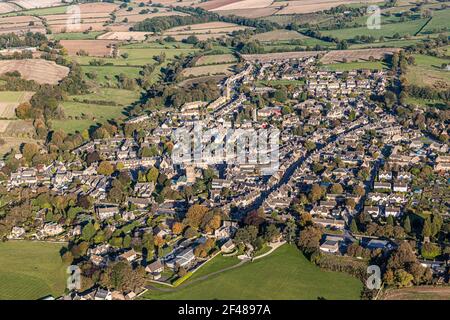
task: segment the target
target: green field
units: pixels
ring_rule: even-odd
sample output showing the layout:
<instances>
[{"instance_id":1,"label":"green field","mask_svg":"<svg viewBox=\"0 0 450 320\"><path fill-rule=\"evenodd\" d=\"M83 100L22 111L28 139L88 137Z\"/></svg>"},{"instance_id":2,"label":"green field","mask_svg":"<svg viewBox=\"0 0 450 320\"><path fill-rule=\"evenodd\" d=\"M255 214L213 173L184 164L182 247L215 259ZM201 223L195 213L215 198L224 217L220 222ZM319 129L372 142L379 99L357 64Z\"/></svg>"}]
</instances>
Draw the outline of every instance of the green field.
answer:
<instances>
[{"instance_id":1,"label":"green field","mask_svg":"<svg viewBox=\"0 0 450 320\"><path fill-rule=\"evenodd\" d=\"M38 299L47 295L59 296L63 293L66 285L66 266L62 264L59 253L59 251L62 245L52 243L17 241L11 241L4 243L0 243L0 300L9 299Z\"/></svg>"},{"instance_id":2,"label":"green field","mask_svg":"<svg viewBox=\"0 0 450 320\"><path fill-rule=\"evenodd\" d=\"M59 6L44 8L34 9L30 10L20 11L21 14L32 15L37 15L41 16L57 14L62 14L66 13L67 9L70 6L65 5L63 6Z\"/></svg>"},{"instance_id":3,"label":"green field","mask_svg":"<svg viewBox=\"0 0 450 320\"><path fill-rule=\"evenodd\" d=\"M386 69L387 68L386 64L380 61L375 61L371 62L367 61L368 62L353 62L343 63L327 64L322 66L323 69L334 71L347 71L365 69L375 70L379 70Z\"/></svg>"},{"instance_id":4,"label":"green field","mask_svg":"<svg viewBox=\"0 0 450 320\"><path fill-rule=\"evenodd\" d=\"M84 73L92 73L94 72L98 75L94 81L98 84L108 84L112 85L117 83L116 77L121 74L125 74L128 78L138 78L141 67L113 66L82 66L81 68Z\"/></svg>"},{"instance_id":5,"label":"green field","mask_svg":"<svg viewBox=\"0 0 450 320\"><path fill-rule=\"evenodd\" d=\"M443 59L431 56L424 55L418 54L414 54L415 62L415 66L409 66L407 70L407 78L409 83L421 86L431 86L435 85L437 81L441 81L445 82L450 86L450 72L441 69L441 64L450 64L450 59Z\"/></svg>"},{"instance_id":6,"label":"green field","mask_svg":"<svg viewBox=\"0 0 450 320\"><path fill-rule=\"evenodd\" d=\"M73 58L82 66L83 72L88 73L97 72L96 82L101 85L112 85L117 82L115 77L122 73L131 78L138 78L141 67L147 64L156 64L155 56L159 56L162 52L165 54L166 60L159 66L155 68L151 80L156 82L159 78L160 74L160 69L168 64L175 57L188 54L197 50L189 46L180 45L180 48L176 48L176 45L172 44L158 45L160 44L150 44L138 44L120 47L120 57L116 58L98 58L87 56L77 56ZM89 63L94 60L99 60L112 65L92 66ZM128 56L126 59L121 56L126 53Z\"/></svg>"},{"instance_id":7,"label":"green field","mask_svg":"<svg viewBox=\"0 0 450 320\"><path fill-rule=\"evenodd\" d=\"M390 48L394 47L401 48L420 43L424 42L424 39L420 38L413 38L415 39L402 40L398 40L386 41L370 43L358 44L351 44L348 49L357 49L372 48L376 48L383 47Z\"/></svg>"},{"instance_id":8,"label":"green field","mask_svg":"<svg viewBox=\"0 0 450 320\"><path fill-rule=\"evenodd\" d=\"M127 53L129 57L125 58L120 57L115 59L113 58L98 58L87 56L77 56L75 59L79 64L84 65L89 65L89 62L93 60L101 60L106 63L110 63L116 66L142 66L146 64L152 64L156 63L154 57L159 55L163 52L166 56L166 59L171 59L182 54L186 55L196 50L188 48L176 49L169 45L162 47L127 47L129 46L120 47L120 55Z\"/></svg>"},{"instance_id":9,"label":"green field","mask_svg":"<svg viewBox=\"0 0 450 320\"><path fill-rule=\"evenodd\" d=\"M440 30L446 29L448 32L450 29L450 9L445 9L447 10L432 11L432 18L430 21L421 31L422 34L427 34L442 31Z\"/></svg>"},{"instance_id":10,"label":"green field","mask_svg":"<svg viewBox=\"0 0 450 320\"><path fill-rule=\"evenodd\" d=\"M236 256L228 257L224 257L223 255L219 254L211 260L209 261L191 276L187 282L218 271L235 265L239 263L241 261L236 258Z\"/></svg>"},{"instance_id":11,"label":"green field","mask_svg":"<svg viewBox=\"0 0 450 320\"><path fill-rule=\"evenodd\" d=\"M325 271L310 263L299 251L295 246L284 245L267 257L246 264L242 266L211 277L205 280L188 284L172 292L148 291L143 297L149 299L173 299L177 300L188 299L297 299L306 299L315 300L319 298L332 299L359 299L363 284L357 279L342 273Z\"/></svg>"},{"instance_id":12,"label":"green field","mask_svg":"<svg viewBox=\"0 0 450 320\"><path fill-rule=\"evenodd\" d=\"M382 24L380 29L368 29L366 26L362 27L353 28L349 28L330 30L322 30L321 32L323 35L335 37L341 40L346 40L351 39L358 35L361 36L372 36L377 39L381 37L391 38L390 37L397 33L401 36L410 35L415 35L423 26L429 19L419 19L398 23L386 24Z\"/></svg>"},{"instance_id":13,"label":"green field","mask_svg":"<svg viewBox=\"0 0 450 320\"><path fill-rule=\"evenodd\" d=\"M55 40L92 40L96 39L96 37L104 33L105 32L97 31L93 32L85 33L80 32L76 33L77 32L71 33L63 33L53 34L48 37L50 37Z\"/></svg>"},{"instance_id":14,"label":"green field","mask_svg":"<svg viewBox=\"0 0 450 320\"><path fill-rule=\"evenodd\" d=\"M100 88L95 92L84 95L79 95L71 96L61 104L66 120L52 120L52 127L55 129L61 129L68 133L72 133L78 131L80 132L98 123L104 123L108 120L121 118L125 118L124 108L130 105L139 99L139 92L127 90L110 88ZM98 101L103 101L107 104L98 104ZM116 102L110 104L107 102Z\"/></svg>"}]
</instances>

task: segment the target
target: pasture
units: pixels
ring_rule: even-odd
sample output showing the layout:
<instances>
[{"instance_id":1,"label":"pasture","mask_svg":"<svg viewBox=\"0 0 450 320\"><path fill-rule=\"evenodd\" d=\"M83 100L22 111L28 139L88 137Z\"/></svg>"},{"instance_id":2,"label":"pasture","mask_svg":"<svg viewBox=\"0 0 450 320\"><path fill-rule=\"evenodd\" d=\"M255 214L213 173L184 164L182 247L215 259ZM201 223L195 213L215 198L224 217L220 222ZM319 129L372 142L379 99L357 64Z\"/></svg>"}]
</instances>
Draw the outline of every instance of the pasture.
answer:
<instances>
[{"instance_id":1,"label":"pasture","mask_svg":"<svg viewBox=\"0 0 450 320\"><path fill-rule=\"evenodd\" d=\"M125 108L134 102L139 99L139 92L128 90L109 88L99 88L94 92L89 94L69 96L68 101L64 101L61 106L65 116L65 120L52 120L52 127L55 129L61 129L68 133L80 132L98 123L104 123L110 120L126 118L125 112Z\"/></svg>"},{"instance_id":2,"label":"pasture","mask_svg":"<svg viewBox=\"0 0 450 320\"><path fill-rule=\"evenodd\" d=\"M412 66L408 66L406 76L409 82L409 83L421 86L433 86L437 89L444 89L450 87L450 72L442 69L442 64L450 64L450 60L425 55L417 54L414 55L415 60L415 64Z\"/></svg>"},{"instance_id":3,"label":"pasture","mask_svg":"<svg viewBox=\"0 0 450 320\"><path fill-rule=\"evenodd\" d=\"M243 299L262 300L266 299L315 300L319 298L332 299L347 299L354 300L359 299L363 284L357 279L343 273L325 271L310 263L295 246L284 245L269 256L243 265L235 269L229 270L197 282L189 283L170 292L151 290L144 294L143 298L150 299L172 299L176 300L189 299L218 299L222 300L231 299Z\"/></svg>"},{"instance_id":4,"label":"pasture","mask_svg":"<svg viewBox=\"0 0 450 320\"><path fill-rule=\"evenodd\" d=\"M333 37L337 38L341 40L347 40L355 38L357 35L362 36L372 36L376 39L381 38L379 37L392 38L395 34L399 34L401 36L410 35L414 35L424 26L428 19L418 19L414 20L397 23L387 24L382 24L380 29L368 29L366 26L362 27L353 28L349 28L330 30L323 30L320 32L324 35Z\"/></svg>"},{"instance_id":5,"label":"pasture","mask_svg":"<svg viewBox=\"0 0 450 320\"><path fill-rule=\"evenodd\" d=\"M444 30L449 31L450 29L450 9L446 8L448 9L442 10L436 10L432 11L432 17L431 19L420 32L422 34L428 34L442 31Z\"/></svg>"},{"instance_id":6,"label":"pasture","mask_svg":"<svg viewBox=\"0 0 450 320\"><path fill-rule=\"evenodd\" d=\"M66 272L66 267L62 262L59 254L62 244L38 242L18 241L9 241L4 243L0 243L0 300L18 299L25 300L39 299L47 295L59 296L64 292L67 277Z\"/></svg>"}]
</instances>

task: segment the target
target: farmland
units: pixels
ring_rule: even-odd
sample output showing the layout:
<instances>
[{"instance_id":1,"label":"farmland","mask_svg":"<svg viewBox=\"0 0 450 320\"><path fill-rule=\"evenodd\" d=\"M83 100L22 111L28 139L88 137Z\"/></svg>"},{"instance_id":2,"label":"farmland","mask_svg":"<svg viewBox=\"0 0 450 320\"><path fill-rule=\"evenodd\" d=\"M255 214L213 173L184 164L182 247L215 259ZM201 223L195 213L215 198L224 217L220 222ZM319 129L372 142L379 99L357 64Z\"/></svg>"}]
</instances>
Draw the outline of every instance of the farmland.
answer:
<instances>
[{"instance_id":1,"label":"farmland","mask_svg":"<svg viewBox=\"0 0 450 320\"><path fill-rule=\"evenodd\" d=\"M365 1L355 0L338 0L334 1L326 0L305 0L301 1L284 1L276 3L283 6L281 10L277 12L278 15L293 14L308 13L320 11L325 10L345 4L358 4L363 2L366 3L372 3L381 2L378 0Z\"/></svg>"},{"instance_id":2,"label":"farmland","mask_svg":"<svg viewBox=\"0 0 450 320\"><path fill-rule=\"evenodd\" d=\"M271 31L264 33L257 34L252 37L252 39L257 40L264 42L291 40L302 39L306 38L306 37L299 33L295 31L289 30L273 30L275 31Z\"/></svg>"},{"instance_id":3,"label":"farmland","mask_svg":"<svg viewBox=\"0 0 450 320\"><path fill-rule=\"evenodd\" d=\"M345 62L344 59L349 62L353 62L369 60L371 56L374 60L380 60L384 58L386 54L391 54L400 50L396 48L380 48L378 49L370 49L348 50L338 50L330 51L323 56L320 61L325 64L329 64L339 62Z\"/></svg>"},{"instance_id":4,"label":"farmland","mask_svg":"<svg viewBox=\"0 0 450 320\"><path fill-rule=\"evenodd\" d=\"M54 62L40 59L28 59L26 60L16 60L0 61L0 74L4 74L10 72L18 71L24 79L29 80L33 80L41 84L55 84L67 76L69 72L69 68L62 66L58 65Z\"/></svg>"},{"instance_id":5,"label":"farmland","mask_svg":"<svg viewBox=\"0 0 450 320\"><path fill-rule=\"evenodd\" d=\"M415 60L415 64L409 67L407 71L407 78L409 83L421 86L434 86L438 89L442 89L446 87L450 87L450 76L449 72L442 69L442 64L448 64L450 60L425 55L415 54L414 56Z\"/></svg>"},{"instance_id":6,"label":"farmland","mask_svg":"<svg viewBox=\"0 0 450 320\"><path fill-rule=\"evenodd\" d=\"M369 29L365 26L356 28L348 28L332 30L324 30L320 32L324 35L335 37L341 40L346 40L353 39L356 35L363 36L372 36L377 39L381 37L392 38L396 34L401 36L410 35L415 35L424 26L428 19L417 19L415 20L407 21L399 23L395 23L382 25L380 29Z\"/></svg>"},{"instance_id":7,"label":"farmland","mask_svg":"<svg viewBox=\"0 0 450 320\"><path fill-rule=\"evenodd\" d=\"M64 120L55 120L51 122L54 129L62 129L68 133L72 133L78 131L80 132L98 123L104 123L108 120L116 119L122 119L126 118L125 112L125 108L135 102L139 97L139 92L136 91L110 88L98 88L96 91L85 95L79 95L69 96L68 101L64 101L61 105L65 118Z\"/></svg>"},{"instance_id":8,"label":"farmland","mask_svg":"<svg viewBox=\"0 0 450 320\"><path fill-rule=\"evenodd\" d=\"M444 29L449 30L450 10L446 9L448 10L436 10L432 11L432 17L431 19L421 31L420 34L424 34L435 33L433 32L444 30Z\"/></svg>"},{"instance_id":9,"label":"farmland","mask_svg":"<svg viewBox=\"0 0 450 320\"><path fill-rule=\"evenodd\" d=\"M306 299L315 300L321 297L328 299L359 299L362 286L360 281L348 275L341 273L323 271L308 261L294 246L284 245L269 256L228 271L212 276L208 279L189 284L170 292L150 290L143 297L149 299L259 299Z\"/></svg>"},{"instance_id":10,"label":"farmland","mask_svg":"<svg viewBox=\"0 0 450 320\"><path fill-rule=\"evenodd\" d=\"M438 287L426 286L417 287L396 289L391 289L384 293L382 299L385 300L450 300L450 287Z\"/></svg>"},{"instance_id":11,"label":"farmland","mask_svg":"<svg viewBox=\"0 0 450 320\"><path fill-rule=\"evenodd\" d=\"M315 56L321 53L323 53L323 51L301 51L297 52L285 52L265 54L254 54L242 55L243 59L249 61L259 61L263 62L268 61L280 59L300 59Z\"/></svg>"},{"instance_id":12,"label":"farmland","mask_svg":"<svg viewBox=\"0 0 450 320\"><path fill-rule=\"evenodd\" d=\"M0 118L6 118L8 119L16 117L15 112L16 107L21 103L29 100L33 94L32 92L23 92L17 91L13 92L9 91L2 91L0 94Z\"/></svg>"},{"instance_id":13,"label":"farmland","mask_svg":"<svg viewBox=\"0 0 450 320\"><path fill-rule=\"evenodd\" d=\"M182 75L186 77L195 77L209 75L214 75L225 74L229 75L233 73L232 68L235 65L231 64L219 64L215 65L201 66L197 67L187 68L183 70Z\"/></svg>"},{"instance_id":14,"label":"farmland","mask_svg":"<svg viewBox=\"0 0 450 320\"><path fill-rule=\"evenodd\" d=\"M66 283L66 267L61 261L59 251L62 246L61 244L20 241L11 241L4 243L0 243L0 275L0 299L37 299L49 295L59 296L63 293Z\"/></svg>"},{"instance_id":15,"label":"farmland","mask_svg":"<svg viewBox=\"0 0 450 320\"><path fill-rule=\"evenodd\" d=\"M112 53L112 46L114 45L114 41L104 40L61 40L61 45L65 47L68 51L69 55L75 55L82 50L91 56L95 56L99 57L110 56Z\"/></svg>"},{"instance_id":16,"label":"farmland","mask_svg":"<svg viewBox=\"0 0 450 320\"><path fill-rule=\"evenodd\" d=\"M195 65L198 66L215 64L232 63L237 61L237 59L234 55L230 54L222 54L218 55L207 55L200 57L197 61Z\"/></svg>"}]
</instances>

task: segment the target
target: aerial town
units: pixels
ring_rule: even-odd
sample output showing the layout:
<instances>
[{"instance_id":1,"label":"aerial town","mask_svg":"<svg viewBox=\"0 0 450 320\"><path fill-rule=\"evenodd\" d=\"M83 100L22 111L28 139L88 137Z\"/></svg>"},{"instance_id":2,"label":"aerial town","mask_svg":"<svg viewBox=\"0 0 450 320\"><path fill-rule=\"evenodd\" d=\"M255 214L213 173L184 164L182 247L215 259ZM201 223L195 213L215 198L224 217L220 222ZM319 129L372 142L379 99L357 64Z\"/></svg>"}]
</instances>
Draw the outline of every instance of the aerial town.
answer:
<instances>
[{"instance_id":1,"label":"aerial town","mask_svg":"<svg viewBox=\"0 0 450 320\"><path fill-rule=\"evenodd\" d=\"M438 70L444 74L437 97L429 98L409 78L423 57L431 51L447 50L440 59L450 60L448 32L429 39L425 47L348 48L339 41L335 51L327 47L268 53L248 49L259 41L220 45L242 48L230 54L236 63L221 76L209 74L204 83L182 86L197 79L192 76L179 77L207 56L205 46L218 46L219 39L197 38L198 44L178 40L178 46L193 46L191 55L170 58L161 68L161 82L146 84L148 65L143 66L138 80L133 80L123 73L117 76L117 88L111 86L112 76L101 80L96 68L107 67L94 59L87 65L71 63L65 79L54 85L36 85L36 80L24 79L10 70L0 77L0 101L5 92L36 92L29 102L23 102L15 108L16 119L1 115L9 123L5 135L14 121L28 121L35 134L20 137L24 142L6 152L0 163L0 238L0 260L10 260L12 266L22 264L6 246L17 245L20 252L35 251L28 244L59 245L53 254L53 268L42 265L45 282L51 273L65 281L51 284L51 290L24 299L92 300L217 299L383 299L418 294L432 287L438 299L450 295L450 230L449 71ZM101 115L95 115L94 126L67 131L72 124L89 121L89 108L105 108L116 98L106 90L141 91L141 95L118 119L101 122ZM103 41L107 40L64 40L65 31L58 40L46 40L27 34L36 41L30 61L40 61L35 55L45 47L48 61L64 66L58 59L67 56L63 41ZM104 60L134 59L135 50L144 50L148 35L144 40L130 39L111 48L114 52L131 52L125 57ZM269 148L253 150L252 141L260 132L268 132ZM0 286L1 299L14 299L21 284ZM193 8L160 6L158 10L196 16ZM100 84L99 88L106 91L93 100L85 77ZM236 281L255 281L255 288L237 294ZM196 143L201 147L224 146L227 152L197 152ZM66 106L87 104L83 115L71 115ZM291 283L274 295L283 273L292 277ZM74 54L82 62L92 58L88 52ZM373 280L369 268L379 269L379 278ZM312 289L306 294L297 287L297 282ZM234 31L231 37L246 36L246 31ZM175 41L166 38L154 46ZM426 108L416 101L427 101ZM172 37L169 30L161 35ZM259 293L257 283L265 288ZM131 68L129 64L115 67ZM153 59L166 60L161 55Z\"/></svg>"}]
</instances>

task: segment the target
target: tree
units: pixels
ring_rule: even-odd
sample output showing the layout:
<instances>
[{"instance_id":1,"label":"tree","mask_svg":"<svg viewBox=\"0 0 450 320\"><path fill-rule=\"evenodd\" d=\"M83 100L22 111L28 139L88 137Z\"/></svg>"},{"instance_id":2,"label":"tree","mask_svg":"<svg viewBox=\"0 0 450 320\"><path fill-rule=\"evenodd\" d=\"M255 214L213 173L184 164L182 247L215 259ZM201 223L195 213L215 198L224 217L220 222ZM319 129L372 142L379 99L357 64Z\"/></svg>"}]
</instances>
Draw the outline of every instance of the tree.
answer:
<instances>
[{"instance_id":1,"label":"tree","mask_svg":"<svg viewBox=\"0 0 450 320\"><path fill-rule=\"evenodd\" d=\"M310 201L313 203L321 199L324 193L324 192L323 188L319 185L317 184L313 184L313 185L310 192L308 196L309 196Z\"/></svg>"},{"instance_id":2,"label":"tree","mask_svg":"<svg viewBox=\"0 0 450 320\"><path fill-rule=\"evenodd\" d=\"M175 222L172 227L172 232L177 235L182 233L184 228L185 227L183 223L179 222Z\"/></svg>"},{"instance_id":3,"label":"tree","mask_svg":"<svg viewBox=\"0 0 450 320\"><path fill-rule=\"evenodd\" d=\"M335 185L334 183L330 189L330 192L333 194L340 194L344 192L343 188L340 183L335 183Z\"/></svg>"},{"instance_id":4,"label":"tree","mask_svg":"<svg viewBox=\"0 0 450 320\"><path fill-rule=\"evenodd\" d=\"M190 239L188 238L192 238L196 236L197 236L198 233L197 232L194 228L190 227L187 227L184 231L183 235L184 237Z\"/></svg>"},{"instance_id":5,"label":"tree","mask_svg":"<svg viewBox=\"0 0 450 320\"><path fill-rule=\"evenodd\" d=\"M158 179L159 173L158 169L154 167L150 168L150 169L147 174L147 181L150 182L156 183Z\"/></svg>"},{"instance_id":6,"label":"tree","mask_svg":"<svg viewBox=\"0 0 450 320\"><path fill-rule=\"evenodd\" d=\"M396 270L394 274L395 276L395 281L399 287L408 287L412 285L412 280L413 282L414 278L411 274L406 271L402 269L398 270Z\"/></svg>"},{"instance_id":7,"label":"tree","mask_svg":"<svg viewBox=\"0 0 450 320\"><path fill-rule=\"evenodd\" d=\"M289 220L286 224L285 232L286 236L286 240L288 243L292 243L295 239L296 235L296 225L294 221L293 220Z\"/></svg>"},{"instance_id":8,"label":"tree","mask_svg":"<svg viewBox=\"0 0 450 320\"><path fill-rule=\"evenodd\" d=\"M25 143L22 148L22 152L23 156L27 162L31 162L32 158L38 153L39 149L39 148L36 144L30 143Z\"/></svg>"},{"instance_id":9,"label":"tree","mask_svg":"<svg viewBox=\"0 0 450 320\"><path fill-rule=\"evenodd\" d=\"M393 226L394 226L394 219L392 215L389 215L386 220L388 225Z\"/></svg>"},{"instance_id":10,"label":"tree","mask_svg":"<svg viewBox=\"0 0 450 320\"><path fill-rule=\"evenodd\" d=\"M258 230L256 226L250 225L240 229L236 232L234 240L238 243L244 243L244 244L248 243L252 243L256 240L258 232Z\"/></svg>"},{"instance_id":11,"label":"tree","mask_svg":"<svg viewBox=\"0 0 450 320\"><path fill-rule=\"evenodd\" d=\"M197 204L195 204L189 208L185 220L186 224L196 229L198 229L200 225L205 214L209 211L207 207Z\"/></svg>"},{"instance_id":12,"label":"tree","mask_svg":"<svg viewBox=\"0 0 450 320\"><path fill-rule=\"evenodd\" d=\"M271 224L265 228L264 237L266 241L271 242L276 238L278 237L280 233L279 229L274 225L276 224Z\"/></svg>"},{"instance_id":13,"label":"tree","mask_svg":"<svg viewBox=\"0 0 450 320\"><path fill-rule=\"evenodd\" d=\"M388 260L387 267L389 269L404 269L408 266L412 264L417 262L417 258L408 242L402 242L397 249L394 250Z\"/></svg>"},{"instance_id":14,"label":"tree","mask_svg":"<svg viewBox=\"0 0 450 320\"><path fill-rule=\"evenodd\" d=\"M407 215L403 223L403 226L404 230L407 234L411 233L411 223L409 215Z\"/></svg>"},{"instance_id":15,"label":"tree","mask_svg":"<svg viewBox=\"0 0 450 320\"><path fill-rule=\"evenodd\" d=\"M102 161L99 165L97 170L98 174L102 175L109 176L114 172L114 168L112 164L108 161Z\"/></svg>"},{"instance_id":16,"label":"tree","mask_svg":"<svg viewBox=\"0 0 450 320\"><path fill-rule=\"evenodd\" d=\"M93 226L92 222L89 222L83 227L80 238L85 241L90 241L94 236L96 232L94 225Z\"/></svg>"},{"instance_id":17,"label":"tree","mask_svg":"<svg viewBox=\"0 0 450 320\"><path fill-rule=\"evenodd\" d=\"M106 287L110 289L118 290L122 292L130 291L136 291L142 287L145 283L145 270L141 267L139 267L134 270L132 268L127 262L121 261L107 267L107 268L101 277L101 284Z\"/></svg>"},{"instance_id":18,"label":"tree","mask_svg":"<svg viewBox=\"0 0 450 320\"><path fill-rule=\"evenodd\" d=\"M430 219L426 219L424 222L422 230L422 235L425 239L425 237L430 237L432 234L432 228L431 224Z\"/></svg>"},{"instance_id":19,"label":"tree","mask_svg":"<svg viewBox=\"0 0 450 320\"><path fill-rule=\"evenodd\" d=\"M320 240L322 236L322 234L321 230L313 226L309 226L300 232L299 242L298 240L298 245L304 252L308 253L312 253L318 250L320 245Z\"/></svg>"},{"instance_id":20,"label":"tree","mask_svg":"<svg viewBox=\"0 0 450 320\"><path fill-rule=\"evenodd\" d=\"M358 233L358 229L357 224L355 219L353 218L350 225L350 231L353 233Z\"/></svg>"},{"instance_id":21,"label":"tree","mask_svg":"<svg viewBox=\"0 0 450 320\"><path fill-rule=\"evenodd\" d=\"M434 260L432 259L434 259L441 254L441 248L436 244L429 242L425 242L427 243L423 243L421 250L421 255L426 259Z\"/></svg>"}]
</instances>

